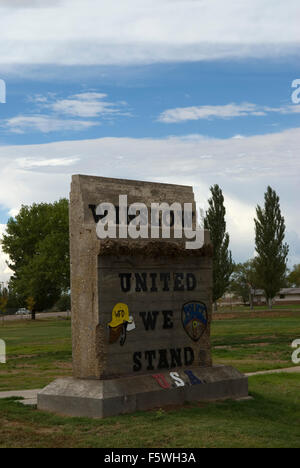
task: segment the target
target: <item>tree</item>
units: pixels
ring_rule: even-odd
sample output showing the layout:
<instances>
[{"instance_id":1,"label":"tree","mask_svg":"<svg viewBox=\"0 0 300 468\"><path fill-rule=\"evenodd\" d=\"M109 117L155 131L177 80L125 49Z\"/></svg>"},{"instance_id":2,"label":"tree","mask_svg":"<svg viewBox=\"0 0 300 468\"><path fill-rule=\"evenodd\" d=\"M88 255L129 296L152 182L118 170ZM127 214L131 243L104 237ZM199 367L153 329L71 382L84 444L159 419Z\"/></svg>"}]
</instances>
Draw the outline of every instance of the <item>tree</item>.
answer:
<instances>
[{"instance_id":1,"label":"tree","mask_svg":"<svg viewBox=\"0 0 300 468\"><path fill-rule=\"evenodd\" d=\"M234 266L234 271L231 277L230 284L230 291L236 295L242 297L244 304L246 304L249 300L251 308L253 308L253 290L258 287L258 281L256 275L255 261L252 259L244 263L239 263Z\"/></svg>"},{"instance_id":2,"label":"tree","mask_svg":"<svg viewBox=\"0 0 300 468\"><path fill-rule=\"evenodd\" d=\"M34 312L35 301L33 297L31 296L29 296L26 300L27 309L31 312L31 316L32 320L35 320L35 310Z\"/></svg>"},{"instance_id":3,"label":"tree","mask_svg":"<svg viewBox=\"0 0 300 468\"><path fill-rule=\"evenodd\" d=\"M70 286L69 279L69 235L68 200L62 199L52 204L42 203L29 206L23 206L15 219L9 218L6 233L3 237L2 244L3 251L9 255L10 259L9 266L14 273L10 281L10 288L17 296L20 304L24 304L28 297L34 297L36 311L43 310L52 306L59 298L61 294L67 292Z\"/></svg>"},{"instance_id":4,"label":"tree","mask_svg":"<svg viewBox=\"0 0 300 468\"><path fill-rule=\"evenodd\" d=\"M300 264L296 264L298 265L294 265L293 270L289 272L289 273L287 276L287 283L293 287L300 287Z\"/></svg>"},{"instance_id":5,"label":"tree","mask_svg":"<svg viewBox=\"0 0 300 468\"><path fill-rule=\"evenodd\" d=\"M233 271L234 267L232 259L231 251L229 251L229 235L226 231L226 223L225 218L226 210L224 204L224 199L222 191L218 185L214 185L210 189L212 196L208 201L209 207L204 220L204 227L210 231L211 240L213 247L213 299L216 308L216 302L225 292L229 286L230 282L230 277Z\"/></svg>"},{"instance_id":6,"label":"tree","mask_svg":"<svg viewBox=\"0 0 300 468\"><path fill-rule=\"evenodd\" d=\"M274 190L269 186L265 195L265 201L264 208L257 206L256 211L257 219L255 219L255 246L257 254L255 261L256 265L256 270L260 287L264 290L269 307L272 307L272 300L284 285L285 281L285 276L287 268L287 258L289 249L288 245L284 243L285 231L285 223L284 218L281 213L279 198Z\"/></svg>"},{"instance_id":7,"label":"tree","mask_svg":"<svg viewBox=\"0 0 300 468\"><path fill-rule=\"evenodd\" d=\"M63 294L55 304L54 306L54 310L59 311L69 311L71 308L71 298L70 294Z\"/></svg>"},{"instance_id":8,"label":"tree","mask_svg":"<svg viewBox=\"0 0 300 468\"><path fill-rule=\"evenodd\" d=\"M4 320L4 316L6 313L7 306L8 300L8 292L7 288L3 287L0 287L0 312L3 317L3 322Z\"/></svg>"}]
</instances>

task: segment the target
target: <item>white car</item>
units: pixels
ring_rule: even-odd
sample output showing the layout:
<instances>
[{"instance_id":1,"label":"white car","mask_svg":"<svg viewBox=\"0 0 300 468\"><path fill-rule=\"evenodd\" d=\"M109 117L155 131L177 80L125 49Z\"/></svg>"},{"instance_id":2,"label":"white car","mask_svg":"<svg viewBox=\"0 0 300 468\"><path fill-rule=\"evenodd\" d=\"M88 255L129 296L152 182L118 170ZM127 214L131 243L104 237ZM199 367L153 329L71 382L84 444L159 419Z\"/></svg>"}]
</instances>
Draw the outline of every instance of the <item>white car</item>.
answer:
<instances>
[{"instance_id":1,"label":"white car","mask_svg":"<svg viewBox=\"0 0 300 468\"><path fill-rule=\"evenodd\" d=\"M16 315L26 315L30 314L30 311L25 308L20 308L16 313Z\"/></svg>"}]
</instances>

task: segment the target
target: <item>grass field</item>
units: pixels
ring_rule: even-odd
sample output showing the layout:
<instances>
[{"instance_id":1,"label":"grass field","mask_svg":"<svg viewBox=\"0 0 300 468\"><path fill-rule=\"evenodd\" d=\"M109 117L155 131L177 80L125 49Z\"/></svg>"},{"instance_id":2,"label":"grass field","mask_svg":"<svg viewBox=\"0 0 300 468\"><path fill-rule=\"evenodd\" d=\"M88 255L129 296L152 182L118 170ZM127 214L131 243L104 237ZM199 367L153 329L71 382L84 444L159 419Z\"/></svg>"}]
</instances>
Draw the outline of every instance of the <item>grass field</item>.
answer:
<instances>
[{"instance_id":1,"label":"grass field","mask_svg":"<svg viewBox=\"0 0 300 468\"><path fill-rule=\"evenodd\" d=\"M222 447L300 447L299 421L300 417L299 394L300 374L275 374L264 376L256 376L249 379L250 393L255 399L243 402L229 401L217 403L190 405L169 410L157 410L137 413L99 420L93 420L82 418L67 418L45 413L26 407L12 400L0 400L0 447L115 447L169 448Z\"/></svg>"},{"instance_id":2,"label":"grass field","mask_svg":"<svg viewBox=\"0 0 300 468\"><path fill-rule=\"evenodd\" d=\"M272 306L272 309L270 309L264 305L254 306L253 311L268 311L284 310L288 311L295 310L299 310L300 312L300 304L277 304ZM218 307L218 313L227 312L243 312L248 313L251 311L249 306L237 305L239 306L235 305L225 304L227 305L222 305Z\"/></svg>"},{"instance_id":3,"label":"grass field","mask_svg":"<svg viewBox=\"0 0 300 468\"><path fill-rule=\"evenodd\" d=\"M71 349L71 324L70 320L55 319L44 319L33 322L29 320L14 322L8 322L3 326L0 327L0 337L6 341L7 351L7 363L0 365L0 391L22 389L42 388L54 379L61 376L71 375L72 371L72 367L71 360L72 356Z\"/></svg>"},{"instance_id":4,"label":"grass field","mask_svg":"<svg viewBox=\"0 0 300 468\"><path fill-rule=\"evenodd\" d=\"M255 400L240 402L229 401L217 403L188 405L184 407L138 413L97 421L80 418L66 418L44 413L24 406L12 399L0 400L0 447L210 447L300 447L299 433L300 411L299 391L300 387L300 373L252 376L249 380L250 393ZM230 364L245 372L293 366L291 359L291 342L300 336L300 310L253 313L249 312L239 313L216 314L212 327L212 339L214 363ZM70 319L44 319L33 322L29 321L7 322L0 328L0 337L7 342L8 362L0 365L0 390L9 390L41 388L57 377L71 374L71 342Z\"/></svg>"},{"instance_id":5,"label":"grass field","mask_svg":"<svg viewBox=\"0 0 300 468\"><path fill-rule=\"evenodd\" d=\"M212 336L213 354L214 362L233 365L243 372L252 372L293 366L291 359L292 350L291 345L292 341L300 336L300 310L287 312L260 312L244 314L227 314L220 317L218 314L212 325Z\"/></svg>"},{"instance_id":6,"label":"grass field","mask_svg":"<svg viewBox=\"0 0 300 468\"><path fill-rule=\"evenodd\" d=\"M212 325L212 342L214 363L229 364L234 366L243 372L252 372L292 366L291 357L292 350L291 345L293 340L300 337L300 310L286 312L276 312L240 313L217 314ZM71 321L64 319L42 319L34 322L30 321L6 322L4 326L0 326L0 337L6 341L8 358L6 365L0 365L0 391L21 389L40 388L46 385L54 379L63 375L71 375L72 371L71 360Z\"/></svg>"}]
</instances>

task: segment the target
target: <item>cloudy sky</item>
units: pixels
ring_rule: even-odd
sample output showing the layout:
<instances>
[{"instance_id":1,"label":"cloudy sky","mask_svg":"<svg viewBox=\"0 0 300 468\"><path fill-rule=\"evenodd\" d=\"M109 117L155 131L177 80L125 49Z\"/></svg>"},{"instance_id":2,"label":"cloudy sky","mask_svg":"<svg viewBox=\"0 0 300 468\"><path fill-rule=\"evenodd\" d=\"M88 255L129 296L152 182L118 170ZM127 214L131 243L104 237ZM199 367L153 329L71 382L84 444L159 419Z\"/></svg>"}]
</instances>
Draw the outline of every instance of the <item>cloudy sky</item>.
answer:
<instances>
[{"instance_id":1,"label":"cloudy sky","mask_svg":"<svg viewBox=\"0 0 300 468\"><path fill-rule=\"evenodd\" d=\"M218 183L223 189L227 211L227 224L235 261L245 261L254 254L254 227L255 205L263 203L265 189L269 184L278 192L287 228L287 239L290 245L289 266L300 262L299 178L300 170L300 4L298 0L226 0L111 0L0 0L0 134L0 232L4 232L7 219L17 213L21 205L44 201L51 202L69 194L71 174L78 173L193 185L199 206L206 209L210 185ZM5 256L0 253L0 281L8 280L10 273L5 263Z\"/></svg>"}]
</instances>

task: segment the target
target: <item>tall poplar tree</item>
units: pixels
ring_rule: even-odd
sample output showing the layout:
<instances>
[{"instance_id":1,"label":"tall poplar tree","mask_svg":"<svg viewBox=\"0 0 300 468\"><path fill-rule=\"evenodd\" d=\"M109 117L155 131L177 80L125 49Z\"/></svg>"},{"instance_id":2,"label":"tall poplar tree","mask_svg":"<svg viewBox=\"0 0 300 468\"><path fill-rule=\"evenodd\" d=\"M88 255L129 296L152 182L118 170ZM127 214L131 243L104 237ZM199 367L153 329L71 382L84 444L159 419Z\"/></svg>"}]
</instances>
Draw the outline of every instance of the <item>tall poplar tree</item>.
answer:
<instances>
[{"instance_id":1,"label":"tall poplar tree","mask_svg":"<svg viewBox=\"0 0 300 468\"><path fill-rule=\"evenodd\" d=\"M206 213L204 223L204 227L210 231L211 240L213 247L213 300L216 309L216 301L223 296L229 286L231 274L233 273L234 268L234 264L232 260L232 255L229 249L229 235L226 231L226 223L225 218L226 210L224 204L224 199L222 191L218 185L213 185L210 189L212 196L208 201L209 207Z\"/></svg>"},{"instance_id":2,"label":"tall poplar tree","mask_svg":"<svg viewBox=\"0 0 300 468\"><path fill-rule=\"evenodd\" d=\"M255 219L255 246L257 254L255 261L256 265L256 269L260 287L264 290L268 304L272 307L272 300L275 296L285 284L285 278L287 267L287 258L289 250L287 243L284 243L285 233L285 221L281 213L279 198L274 190L269 186L264 196L265 200L264 208L257 206L256 211L257 219Z\"/></svg>"}]
</instances>

